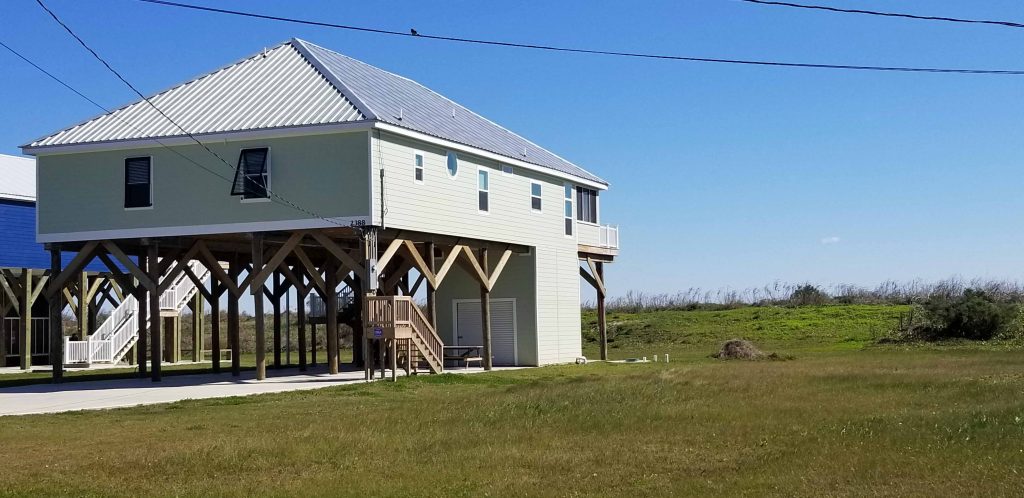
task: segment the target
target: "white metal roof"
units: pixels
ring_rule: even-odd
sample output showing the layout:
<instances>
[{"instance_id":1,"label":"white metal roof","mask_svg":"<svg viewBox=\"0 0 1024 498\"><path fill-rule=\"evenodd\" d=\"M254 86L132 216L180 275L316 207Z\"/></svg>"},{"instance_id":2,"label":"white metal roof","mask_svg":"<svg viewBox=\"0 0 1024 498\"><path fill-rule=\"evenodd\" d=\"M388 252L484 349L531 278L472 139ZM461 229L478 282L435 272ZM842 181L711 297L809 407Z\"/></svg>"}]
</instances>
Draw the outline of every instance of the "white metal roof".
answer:
<instances>
[{"instance_id":1,"label":"white metal roof","mask_svg":"<svg viewBox=\"0 0 1024 498\"><path fill-rule=\"evenodd\" d=\"M289 44L283 44L150 97L153 107L142 100L32 142L26 148L136 139L181 136L185 135L177 126L159 113L154 106L191 134L198 135L209 133L353 121L364 119L357 109Z\"/></svg>"},{"instance_id":2,"label":"white metal roof","mask_svg":"<svg viewBox=\"0 0 1024 498\"><path fill-rule=\"evenodd\" d=\"M213 133L363 121L385 123L469 146L603 185L608 183L593 174L414 81L307 42L295 39L151 97L154 105L193 135ZM23 148L27 151L57 146L124 141L136 139L181 137L186 135L143 100L32 142Z\"/></svg>"},{"instance_id":3,"label":"white metal roof","mask_svg":"<svg viewBox=\"0 0 1024 498\"><path fill-rule=\"evenodd\" d=\"M22 201L36 201L35 159L30 158L0 154L0 199L8 199Z\"/></svg>"}]
</instances>

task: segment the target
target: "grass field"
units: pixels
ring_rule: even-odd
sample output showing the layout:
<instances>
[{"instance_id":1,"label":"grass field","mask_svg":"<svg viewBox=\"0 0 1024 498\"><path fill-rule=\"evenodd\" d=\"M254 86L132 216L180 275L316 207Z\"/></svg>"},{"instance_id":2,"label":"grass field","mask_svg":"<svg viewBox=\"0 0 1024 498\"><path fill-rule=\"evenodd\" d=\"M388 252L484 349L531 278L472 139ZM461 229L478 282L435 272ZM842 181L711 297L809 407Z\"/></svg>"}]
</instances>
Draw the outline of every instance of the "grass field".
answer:
<instances>
[{"instance_id":1,"label":"grass field","mask_svg":"<svg viewBox=\"0 0 1024 498\"><path fill-rule=\"evenodd\" d=\"M99 412L0 418L1 495L164 495L479 496L796 495L1011 496L1024 487L1024 351L1015 345L900 347L867 345L897 309L848 306L844 309L748 309L723 312L669 312L619 317L613 354L619 357L671 352L673 363L572 365L468 376L442 375L305 392L190 402ZM795 357L787 361L723 362L706 357L721 339L740 336ZM758 325L750 314L761 311Z\"/></svg>"}]
</instances>

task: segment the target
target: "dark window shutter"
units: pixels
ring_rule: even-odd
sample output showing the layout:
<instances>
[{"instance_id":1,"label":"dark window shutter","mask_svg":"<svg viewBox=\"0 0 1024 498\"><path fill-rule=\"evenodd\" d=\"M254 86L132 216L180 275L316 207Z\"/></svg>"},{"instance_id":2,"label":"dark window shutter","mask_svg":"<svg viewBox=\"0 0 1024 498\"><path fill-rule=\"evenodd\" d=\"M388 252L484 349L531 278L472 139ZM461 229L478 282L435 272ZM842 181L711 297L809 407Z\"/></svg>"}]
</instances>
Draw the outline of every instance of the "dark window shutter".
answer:
<instances>
[{"instance_id":1,"label":"dark window shutter","mask_svg":"<svg viewBox=\"0 0 1024 498\"><path fill-rule=\"evenodd\" d=\"M127 208L148 207L152 205L150 196L151 190L151 164L149 156L139 158L129 158L125 160L125 193L124 206Z\"/></svg>"},{"instance_id":2,"label":"dark window shutter","mask_svg":"<svg viewBox=\"0 0 1024 498\"><path fill-rule=\"evenodd\" d=\"M485 212L489 210L488 199L488 192L484 191L479 191L479 210Z\"/></svg>"},{"instance_id":3,"label":"dark window shutter","mask_svg":"<svg viewBox=\"0 0 1024 498\"><path fill-rule=\"evenodd\" d=\"M257 148L253 149L243 149L240 154L232 188L231 195L240 195L244 198L264 198L268 197L266 181L267 177L267 158L269 150L265 148Z\"/></svg>"}]
</instances>

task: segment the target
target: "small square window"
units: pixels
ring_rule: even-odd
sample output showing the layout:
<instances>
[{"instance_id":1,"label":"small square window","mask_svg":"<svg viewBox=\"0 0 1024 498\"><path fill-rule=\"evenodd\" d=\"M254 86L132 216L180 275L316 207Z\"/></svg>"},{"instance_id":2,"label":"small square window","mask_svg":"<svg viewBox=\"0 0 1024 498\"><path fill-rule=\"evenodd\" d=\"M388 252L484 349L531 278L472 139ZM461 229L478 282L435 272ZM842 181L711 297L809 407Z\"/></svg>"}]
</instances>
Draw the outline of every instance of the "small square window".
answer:
<instances>
[{"instance_id":1,"label":"small square window","mask_svg":"<svg viewBox=\"0 0 1024 498\"><path fill-rule=\"evenodd\" d=\"M501 165L501 170L503 175L510 176L514 174L513 166L509 165Z\"/></svg>"}]
</instances>

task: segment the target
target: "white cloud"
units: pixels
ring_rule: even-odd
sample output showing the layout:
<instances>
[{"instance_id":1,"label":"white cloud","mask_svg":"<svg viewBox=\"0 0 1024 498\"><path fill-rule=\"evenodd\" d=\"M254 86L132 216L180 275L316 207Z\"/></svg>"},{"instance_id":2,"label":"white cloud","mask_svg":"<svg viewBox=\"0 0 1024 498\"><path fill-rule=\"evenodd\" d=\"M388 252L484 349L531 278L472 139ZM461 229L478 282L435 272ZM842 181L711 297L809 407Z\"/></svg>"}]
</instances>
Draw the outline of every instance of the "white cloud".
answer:
<instances>
[{"instance_id":1,"label":"white cloud","mask_svg":"<svg viewBox=\"0 0 1024 498\"><path fill-rule=\"evenodd\" d=\"M840 237L836 236L832 236L828 237L825 237L820 240L821 244L825 245L836 244L840 242L841 241Z\"/></svg>"}]
</instances>

